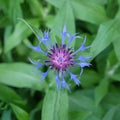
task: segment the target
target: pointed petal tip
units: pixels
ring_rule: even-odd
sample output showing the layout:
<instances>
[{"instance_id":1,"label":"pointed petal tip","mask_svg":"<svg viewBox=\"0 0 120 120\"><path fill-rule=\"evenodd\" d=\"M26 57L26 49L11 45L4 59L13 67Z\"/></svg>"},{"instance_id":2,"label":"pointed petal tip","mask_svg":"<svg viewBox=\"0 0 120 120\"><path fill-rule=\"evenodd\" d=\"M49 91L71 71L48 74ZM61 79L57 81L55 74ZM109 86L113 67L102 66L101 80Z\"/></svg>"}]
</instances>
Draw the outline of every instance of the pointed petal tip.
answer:
<instances>
[{"instance_id":1,"label":"pointed petal tip","mask_svg":"<svg viewBox=\"0 0 120 120\"><path fill-rule=\"evenodd\" d=\"M57 89L61 88L61 82L59 77L58 74L55 78L57 87Z\"/></svg>"}]
</instances>

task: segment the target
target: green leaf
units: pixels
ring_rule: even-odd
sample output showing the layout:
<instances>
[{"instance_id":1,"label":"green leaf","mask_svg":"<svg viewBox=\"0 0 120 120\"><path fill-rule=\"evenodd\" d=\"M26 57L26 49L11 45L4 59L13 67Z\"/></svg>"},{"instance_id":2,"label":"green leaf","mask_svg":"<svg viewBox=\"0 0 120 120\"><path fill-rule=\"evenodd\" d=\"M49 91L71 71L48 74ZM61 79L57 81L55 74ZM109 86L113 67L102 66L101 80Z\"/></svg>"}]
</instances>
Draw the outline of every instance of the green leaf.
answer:
<instances>
[{"instance_id":1,"label":"green leaf","mask_svg":"<svg viewBox=\"0 0 120 120\"><path fill-rule=\"evenodd\" d=\"M111 18L115 18L113 17L115 16L117 11L118 11L118 0L109 0L108 3L106 13L107 11L107 15Z\"/></svg>"},{"instance_id":2,"label":"green leaf","mask_svg":"<svg viewBox=\"0 0 120 120\"><path fill-rule=\"evenodd\" d=\"M78 117L79 115L80 114L84 114L82 115L84 119L85 118L87 118L82 120L88 120L88 118L98 118L102 116L103 112L102 108L99 106L95 106L94 97L93 98L94 94L94 91L92 90L83 90L81 91L77 91L72 94L69 98L69 107L70 115L73 111L74 115L76 113ZM86 114L83 112L86 111Z\"/></svg>"},{"instance_id":3,"label":"green leaf","mask_svg":"<svg viewBox=\"0 0 120 120\"><path fill-rule=\"evenodd\" d=\"M103 118L102 120L113 120L114 118L115 113L120 106L115 106L111 108L106 114ZM116 118L116 120L117 120L117 119Z\"/></svg>"},{"instance_id":4,"label":"green leaf","mask_svg":"<svg viewBox=\"0 0 120 120\"><path fill-rule=\"evenodd\" d=\"M90 87L99 82L100 78L100 77L95 71L89 70L85 70L83 75L81 77L81 82L82 86L86 88L86 87Z\"/></svg>"},{"instance_id":5,"label":"green leaf","mask_svg":"<svg viewBox=\"0 0 120 120\"><path fill-rule=\"evenodd\" d=\"M48 0L46 1L58 8L61 8L63 4L65 1L66 0Z\"/></svg>"},{"instance_id":6,"label":"green leaf","mask_svg":"<svg viewBox=\"0 0 120 120\"><path fill-rule=\"evenodd\" d=\"M13 111L16 116L17 119L20 120L29 120L29 116L27 112L18 106L14 105L15 104L10 104L11 107Z\"/></svg>"},{"instance_id":7,"label":"green leaf","mask_svg":"<svg viewBox=\"0 0 120 120\"><path fill-rule=\"evenodd\" d=\"M107 17L105 11L103 7L93 2L91 2L80 0L73 0L72 3L73 10L76 18L84 21L99 25L100 24L106 21L107 20L109 19Z\"/></svg>"},{"instance_id":8,"label":"green leaf","mask_svg":"<svg viewBox=\"0 0 120 120\"><path fill-rule=\"evenodd\" d=\"M61 7L57 15L56 16L55 21L52 22L54 22L54 26L55 30L58 30L55 32L59 33L58 32L62 31L64 25L66 25L67 29L70 33L75 33L75 24L74 13L72 9L71 10L72 5L71 1L67 0L66 0Z\"/></svg>"},{"instance_id":9,"label":"green leaf","mask_svg":"<svg viewBox=\"0 0 120 120\"><path fill-rule=\"evenodd\" d=\"M88 111L82 109L78 111L71 111L69 114L69 120L86 120L86 119L91 113L92 112Z\"/></svg>"},{"instance_id":10,"label":"green leaf","mask_svg":"<svg viewBox=\"0 0 120 120\"><path fill-rule=\"evenodd\" d=\"M113 81L119 81L120 83L120 74L118 73L119 74L114 74L111 76L109 77L113 79Z\"/></svg>"},{"instance_id":11,"label":"green leaf","mask_svg":"<svg viewBox=\"0 0 120 120\"><path fill-rule=\"evenodd\" d=\"M8 17L9 16L6 16L0 15L1 20L0 21L0 28L3 28L9 25L11 22Z\"/></svg>"},{"instance_id":12,"label":"green leaf","mask_svg":"<svg viewBox=\"0 0 120 120\"><path fill-rule=\"evenodd\" d=\"M42 113L42 120L67 120L68 118L68 96L66 91L62 91L58 90L59 91L53 90L49 90L46 94L45 98L44 99Z\"/></svg>"},{"instance_id":13,"label":"green leaf","mask_svg":"<svg viewBox=\"0 0 120 120\"><path fill-rule=\"evenodd\" d=\"M94 113L90 114L85 120L91 120L89 119L94 120L100 120L102 119L94 115Z\"/></svg>"},{"instance_id":14,"label":"green leaf","mask_svg":"<svg viewBox=\"0 0 120 120\"><path fill-rule=\"evenodd\" d=\"M36 36L36 37L40 36L41 38L42 34L42 31L38 29L34 26L33 26L28 22L25 20L21 18L18 18L18 20L19 20L25 24L27 27L28 25L28 27Z\"/></svg>"},{"instance_id":15,"label":"green leaf","mask_svg":"<svg viewBox=\"0 0 120 120\"><path fill-rule=\"evenodd\" d=\"M71 111L75 110L73 111L78 111L82 109L87 110L93 111L95 108L93 99L85 95L84 95L79 91L78 91L74 93L69 97L70 103L70 107L69 107Z\"/></svg>"},{"instance_id":16,"label":"green leaf","mask_svg":"<svg viewBox=\"0 0 120 120\"><path fill-rule=\"evenodd\" d=\"M96 105L98 105L108 92L108 89L109 83L108 79L103 79L97 87L96 86L95 93L95 101Z\"/></svg>"},{"instance_id":17,"label":"green leaf","mask_svg":"<svg viewBox=\"0 0 120 120\"><path fill-rule=\"evenodd\" d=\"M11 115L11 111L10 110L6 110L4 111L3 112L3 113L1 117L1 120L12 120Z\"/></svg>"},{"instance_id":18,"label":"green leaf","mask_svg":"<svg viewBox=\"0 0 120 120\"><path fill-rule=\"evenodd\" d=\"M107 4L108 1L106 0L88 0L90 1L86 0L82 0L88 2L95 3L103 5Z\"/></svg>"},{"instance_id":19,"label":"green leaf","mask_svg":"<svg viewBox=\"0 0 120 120\"><path fill-rule=\"evenodd\" d=\"M108 19L105 12L104 8L97 3L104 3L100 1L99 1L95 3L94 0L89 1L79 0L62 0L58 1L54 0L46 0L50 3L61 10L62 11L63 11L63 13L64 15L65 9L64 12L62 9L65 7L65 2L68 1L68 3L72 4L70 6L70 10L69 8L70 12L72 10L74 14L74 16L78 19L88 22L95 24L99 24L98 25L103 22L107 20L108 20ZM66 22L69 22L70 18L69 20ZM70 14L71 13L67 14L70 15Z\"/></svg>"},{"instance_id":20,"label":"green leaf","mask_svg":"<svg viewBox=\"0 0 120 120\"><path fill-rule=\"evenodd\" d=\"M91 54L93 57L93 58L99 54L101 52L107 47L111 44L111 42L115 41L115 40L120 38L120 33L119 35L120 31L120 21L117 19L113 19L115 20L111 20L103 24L101 24L96 37L92 44L91 49Z\"/></svg>"},{"instance_id":21,"label":"green leaf","mask_svg":"<svg viewBox=\"0 0 120 120\"><path fill-rule=\"evenodd\" d=\"M40 19L43 19L43 14L45 14L44 10L43 12L42 4L37 0L31 0L27 1L30 7L31 12L32 10L33 15L38 16L39 16Z\"/></svg>"},{"instance_id":22,"label":"green leaf","mask_svg":"<svg viewBox=\"0 0 120 120\"><path fill-rule=\"evenodd\" d=\"M14 22L12 23L16 23L17 22L17 18L20 17L22 17L22 10L20 4L21 4L21 0L14 0L12 1L13 2L9 1L9 7L7 13L8 11L8 13L9 18Z\"/></svg>"},{"instance_id":23,"label":"green leaf","mask_svg":"<svg viewBox=\"0 0 120 120\"><path fill-rule=\"evenodd\" d=\"M2 84L0 84L0 100L1 100L8 103L13 103L17 105L24 105L24 101L20 98L14 90Z\"/></svg>"},{"instance_id":24,"label":"green leaf","mask_svg":"<svg viewBox=\"0 0 120 120\"><path fill-rule=\"evenodd\" d=\"M6 54L8 52L19 44L21 43L21 41L28 37L28 36L32 34L32 31L28 29L28 28L23 22L19 21L15 27L14 31L13 32L7 39L6 41L5 39L5 49L4 50ZM30 23L35 25L34 26L38 27L38 20L36 19L32 19L27 21Z\"/></svg>"},{"instance_id":25,"label":"green leaf","mask_svg":"<svg viewBox=\"0 0 120 120\"><path fill-rule=\"evenodd\" d=\"M33 72L33 69L34 67L30 65L23 63L12 63L10 64L0 64L0 83L1 83L12 86L20 88L29 88L37 90L40 90L44 88L45 86L45 81L42 83L40 83L40 79L38 75Z\"/></svg>"},{"instance_id":26,"label":"green leaf","mask_svg":"<svg viewBox=\"0 0 120 120\"><path fill-rule=\"evenodd\" d=\"M120 49L120 46L119 48L120 44L120 40L118 39L113 42L114 50L118 60L119 60L120 63L120 51L119 53Z\"/></svg>"}]
</instances>

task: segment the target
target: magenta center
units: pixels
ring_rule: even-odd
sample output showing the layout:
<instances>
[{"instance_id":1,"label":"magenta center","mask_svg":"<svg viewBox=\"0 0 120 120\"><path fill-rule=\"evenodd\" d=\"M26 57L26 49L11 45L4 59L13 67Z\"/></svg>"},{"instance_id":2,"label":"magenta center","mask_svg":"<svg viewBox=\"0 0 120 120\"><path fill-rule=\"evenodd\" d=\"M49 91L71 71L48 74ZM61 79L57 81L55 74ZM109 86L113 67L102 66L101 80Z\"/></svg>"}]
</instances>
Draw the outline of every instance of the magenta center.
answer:
<instances>
[{"instance_id":1,"label":"magenta center","mask_svg":"<svg viewBox=\"0 0 120 120\"><path fill-rule=\"evenodd\" d=\"M73 58L70 52L71 49L66 48L66 45L60 45L60 47L56 46L58 47L53 47L51 50L50 57L49 55L51 65L52 67L57 69L58 70L66 70L66 68L70 66L71 65L72 65L73 61L72 57Z\"/></svg>"}]
</instances>

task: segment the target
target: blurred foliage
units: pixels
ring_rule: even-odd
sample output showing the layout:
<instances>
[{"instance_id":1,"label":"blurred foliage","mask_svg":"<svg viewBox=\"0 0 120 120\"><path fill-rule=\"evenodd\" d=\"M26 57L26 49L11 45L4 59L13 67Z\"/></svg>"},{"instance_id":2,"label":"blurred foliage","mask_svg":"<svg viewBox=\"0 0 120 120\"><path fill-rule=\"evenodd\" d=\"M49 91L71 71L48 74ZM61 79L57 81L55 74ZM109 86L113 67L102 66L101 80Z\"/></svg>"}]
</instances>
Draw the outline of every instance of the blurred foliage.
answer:
<instances>
[{"instance_id":1,"label":"blurred foliage","mask_svg":"<svg viewBox=\"0 0 120 120\"><path fill-rule=\"evenodd\" d=\"M45 0L0 0L0 120L119 120L120 118L120 49L120 0ZM30 24L37 28L41 29L43 31L47 29L53 30L53 36L57 36L58 36L58 32L62 29L63 25L66 24L68 30L72 33L78 32L81 35L87 35L87 45L91 45L91 48L89 52L84 54L88 54L93 57L91 61L92 65L90 68L86 68L82 77L80 78L81 82L81 86L77 87L71 84L71 92L62 91L56 90L55 86L52 85L55 77L53 72L50 73L46 80L42 83L40 83L40 76L33 72L33 66L29 64L28 59L29 57L34 58L40 58L44 59L44 57L37 53L32 52L28 47L32 44L36 44L36 38L33 33L34 31L30 30L26 24L17 18L23 18ZM74 44L75 50L82 41L76 40ZM78 72L76 67L75 71ZM46 69L44 67L43 71ZM55 38L53 37L53 41Z\"/></svg>"}]
</instances>

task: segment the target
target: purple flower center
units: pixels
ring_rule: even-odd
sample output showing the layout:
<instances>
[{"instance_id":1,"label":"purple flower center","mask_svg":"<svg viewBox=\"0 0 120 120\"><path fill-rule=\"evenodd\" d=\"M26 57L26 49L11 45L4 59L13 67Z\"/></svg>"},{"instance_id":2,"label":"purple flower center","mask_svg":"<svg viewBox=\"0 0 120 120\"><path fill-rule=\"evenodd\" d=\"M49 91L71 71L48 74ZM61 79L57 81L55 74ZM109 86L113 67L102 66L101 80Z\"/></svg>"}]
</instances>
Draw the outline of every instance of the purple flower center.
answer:
<instances>
[{"instance_id":1,"label":"purple flower center","mask_svg":"<svg viewBox=\"0 0 120 120\"><path fill-rule=\"evenodd\" d=\"M48 53L48 57L51 59L47 61L50 65L53 69L54 68L59 71L61 70L64 71L71 65L73 65L73 61L74 63L73 58L73 54L72 56L73 51L69 48L68 49L64 43L63 45L61 44L59 48L58 44L55 45L57 46L53 46Z\"/></svg>"}]
</instances>

